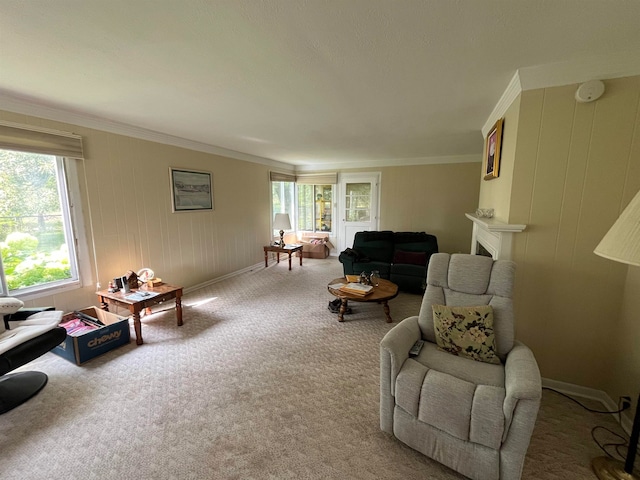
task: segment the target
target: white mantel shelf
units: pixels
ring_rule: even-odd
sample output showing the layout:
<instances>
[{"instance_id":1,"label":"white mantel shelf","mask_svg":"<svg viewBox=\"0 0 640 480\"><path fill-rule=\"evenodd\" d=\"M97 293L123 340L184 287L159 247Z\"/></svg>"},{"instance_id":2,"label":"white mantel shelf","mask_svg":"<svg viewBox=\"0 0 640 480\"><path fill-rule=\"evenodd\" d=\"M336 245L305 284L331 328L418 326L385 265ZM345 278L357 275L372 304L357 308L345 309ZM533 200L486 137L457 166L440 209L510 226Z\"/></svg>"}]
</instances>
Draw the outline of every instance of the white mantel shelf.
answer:
<instances>
[{"instance_id":1,"label":"white mantel shelf","mask_svg":"<svg viewBox=\"0 0 640 480\"><path fill-rule=\"evenodd\" d=\"M492 218L481 218L474 214L467 213L465 216L473 222L473 229L471 247L471 254L477 254L477 244L482 245L491 255L495 259L511 260L512 239L512 235L523 231L528 225L516 224L508 224Z\"/></svg>"},{"instance_id":2,"label":"white mantel shelf","mask_svg":"<svg viewBox=\"0 0 640 480\"><path fill-rule=\"evenodd\" d=\"M517 224L507 224L492 218L481 218L474 214L466 213L466 217L475 223L479 224L483 228L491 232L521 232L526 229L527 225Z\"/></svg>"}]
</instances>

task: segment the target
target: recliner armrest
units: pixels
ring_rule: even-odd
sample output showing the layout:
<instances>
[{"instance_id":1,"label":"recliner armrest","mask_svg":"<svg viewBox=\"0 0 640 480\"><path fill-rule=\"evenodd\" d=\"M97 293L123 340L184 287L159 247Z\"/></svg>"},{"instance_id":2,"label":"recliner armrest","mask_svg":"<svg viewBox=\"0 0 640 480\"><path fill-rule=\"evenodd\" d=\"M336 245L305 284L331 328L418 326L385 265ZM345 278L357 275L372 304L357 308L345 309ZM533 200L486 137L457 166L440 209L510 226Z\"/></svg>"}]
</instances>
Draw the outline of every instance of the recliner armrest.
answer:
<instances>
[{"instance_id":1,"label":"recliner armrest","mask_svg":"<svg viewBox=\"0 0 640 480\"><path fill-rule=\"evenodd\" d=\"M525 345L516 341L514 346L507 356L505 363L505 398L503 406L503 411L505 418L505 429L504 440L506 438L516 414L517 403L522 403L522 413L528 417L527 410L537 412L542 394L541 378L538 366L532 351ZM532 419L520 419L524 422L531 422L530 426L531 430L535 421L535 413Z\"/></svg>"},{"instance_id":2,"label":"recliner armrest","mask_svg":"<svg viewBox=\"0 0 640 480\"><path fill-rule=\"evenodd\" d=\"M516 399L541 399L541 378L538 366L532 351L525 345L516 341L514 347L507 356L505 364L505 384L506 396Z\"/></svg>"},{"instance_id":3,"label":"recliner armrest","mask_svg":"<svg viewBox=\"0 0 640 480\"><path fill-rule=\"evenodd\" d=\"M409 352L415 341L421 338L421 331L419 327L417 316L406 318L389 331L382 340L380 344L380 428L387 433L393 434L393 422L395 403L395 388L396 378L402 366L409 357Z\"/></svg>"},{"instance_id":4,"label":"recliner armrest","mask_svg":"<svg viewBox=\"0 0 640 480\"><path fill-rule=\"evenodd\" d=\"M409 351L416 341L421 339L421 331L418 322L418 316L413 316L405 319L389 331L382 340L380 344L381 358L386 353L390 359L389 368L389 372L385 372L389 377L391 394L395 396L395 380L403 364L409 356Z\"/></svg>"}]
</instances>

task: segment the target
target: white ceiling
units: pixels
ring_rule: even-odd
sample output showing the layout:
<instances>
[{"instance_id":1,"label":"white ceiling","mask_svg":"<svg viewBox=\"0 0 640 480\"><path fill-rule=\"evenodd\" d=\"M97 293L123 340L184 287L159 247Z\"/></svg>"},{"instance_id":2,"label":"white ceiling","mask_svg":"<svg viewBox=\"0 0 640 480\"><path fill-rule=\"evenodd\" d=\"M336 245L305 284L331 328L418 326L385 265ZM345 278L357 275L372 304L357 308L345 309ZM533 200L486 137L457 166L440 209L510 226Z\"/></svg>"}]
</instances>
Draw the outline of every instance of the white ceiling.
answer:
<instances>
[{"instance_id":1,"label":"white ceiling","mask_svg":"<svg viewBox=\"0 0 640 480\"><path fill-rule=\"evenodd\" d=\"M577 64L584 79L595 74L588 69L612 62L613 75L640 73L640 4L634 0L113 0L0 0L0 108L18 110L28 104L50 117L69 118L128 126L294 165L299 169L380 164L405 164L465 158L479 160L483 144L481 130L517 71L528 71L540 81L562 71L556 82L574 83L569 74Z\"/></svg>"}]
</instances>

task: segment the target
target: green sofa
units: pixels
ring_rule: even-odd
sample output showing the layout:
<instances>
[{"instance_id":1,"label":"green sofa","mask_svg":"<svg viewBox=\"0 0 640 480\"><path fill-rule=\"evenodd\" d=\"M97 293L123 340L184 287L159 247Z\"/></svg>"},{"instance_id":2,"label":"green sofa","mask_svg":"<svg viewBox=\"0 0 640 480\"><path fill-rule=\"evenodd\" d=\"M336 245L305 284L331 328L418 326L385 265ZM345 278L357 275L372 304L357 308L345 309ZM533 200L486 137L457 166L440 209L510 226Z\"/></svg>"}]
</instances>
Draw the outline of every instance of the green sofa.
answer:
<instances>
[{"instance_id":1,"label":"green sofa","mask_svg":"<svg viewBox=\"0 0 640 480\"><path fill-rule=\"evenodd\" d=\"M344 275L359 275L362 271L369 273L374 270L378 270L382 278L387 279L398 285L401 291L416 293L424 293L427 268L431 255L439 252L436 236L421 232L364 231L355 233L353 248L349 248L340 253L339 260L343 265Z\"/></svg>"}]
</instances>

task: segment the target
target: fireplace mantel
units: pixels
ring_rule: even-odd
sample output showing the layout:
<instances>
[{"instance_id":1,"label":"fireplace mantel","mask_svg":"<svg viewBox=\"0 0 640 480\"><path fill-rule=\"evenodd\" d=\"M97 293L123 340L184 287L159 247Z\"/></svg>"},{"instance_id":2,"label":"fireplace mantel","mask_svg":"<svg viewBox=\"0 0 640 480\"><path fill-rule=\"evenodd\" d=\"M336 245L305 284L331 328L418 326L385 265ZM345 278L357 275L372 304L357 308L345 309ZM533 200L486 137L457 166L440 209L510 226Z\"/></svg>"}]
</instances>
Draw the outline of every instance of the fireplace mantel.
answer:
<instances>
[{"instance_id":1,"label":"fireplace mantel","mask_svg":"<svg viewBox=\"0 0 640 480\"><path fill-rule=\"evenodd\" d=\"M490 218L481 218L474 214L467 213L465 216L473 222L473 227L471 249L471 254L478 254L478 245L482 245L491 255L493 259L503 259L510 260L512 248L512 235L521 232L526 229L526 225L518 224L509 224Z\"/></svg>"}]
</instances>

